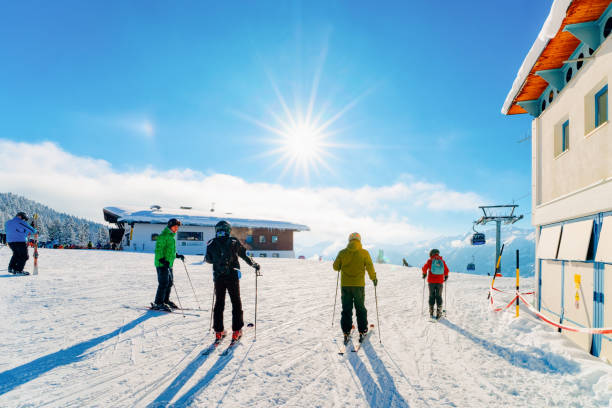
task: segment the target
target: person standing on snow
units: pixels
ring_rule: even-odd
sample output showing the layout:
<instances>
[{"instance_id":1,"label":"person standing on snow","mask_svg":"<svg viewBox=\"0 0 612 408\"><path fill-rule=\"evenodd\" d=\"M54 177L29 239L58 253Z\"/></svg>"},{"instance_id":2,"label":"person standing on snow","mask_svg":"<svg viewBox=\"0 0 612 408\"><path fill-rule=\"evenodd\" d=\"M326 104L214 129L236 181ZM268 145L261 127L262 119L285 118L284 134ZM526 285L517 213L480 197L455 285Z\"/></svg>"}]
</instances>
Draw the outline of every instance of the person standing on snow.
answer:
<instances>
[{"instance_id":1,"label":"person standing on snow","mask_svg":"<svg viewBox=\"0 0 612 408\"><path fill-rule=\"evenodd\" d=\"M369 253L362 248L360 235L356 232L349 235L349 241L347 247L339 252L333 264L333 269L341 273L341 301L342 305L341 322L341 327L346 342L348 338L352 327L352 310L354 305L356 311L357 323L361 341L367 333L368 329L367 311L365 307L365 272L367 271L370 279L376 287L378 282L374 266Z\"/></svg>"},{"instance_id":2,"label":"person standing on snow","mask_svg":"<svg viewBox=\"0 0 612 408\"><path fill-rule=\"evenodd\" d=\"M28 217L24 212L18 212L14 218L9 220L5 224L6 240L13 253L8 266L8 272L12 274L21 274L26 275L30 273L22 271L29 257L27 246L27 238L28 234L36 234L37 230L27 223Z\"/></svg>"},{"instance_id":3,"label":"person standing on snow","mask_svg":"<svg viewBox=\"0 0 612 408\"><path fill-rule=\"evenodd\" d=\"M206 262L213 265L213 275L215 299L213 323L216 339L219 340L224 334L223 316L226 290L229 294L232 305L232 340L238 340L242 335L242 329L244 325L240 291L239 278L240 266L238 257L242 258L246 263L253 267L259 276L260 266L247 256L246 250L237 238L230 236L231 226L228 222L221 220L215 226L216 236L208 242L205 258Z\"/></svg>"},{"instance_id":4,"label":"person standing on snow","mask_svg":"<svg viewBox=\"0 0 612 408\"><path fill-rule=\"evenodd\" d=\"M430 258L422 268L423 278L424 280L427 276L427 280L429 287L429 310L430 318L434 317L434 305L437 304L436 317L434 318L438 319L442 316L442 296L443 284L448 278L449 270L438 249L432 249L430 252Z\"/></svg>"},{"instance_id":5,"label":"person standing on snow","mask_svg":"<svg viewBox=\"0 0 612 408\"><path fill-rule=\"evenodd\" d=\"M178 229L181 224L179 220L173 218L168 221L167 226L157 237L155 251L155 264L157 272L158 284L154 303L151 304L151 309L156 310L170 311L179 307L169 299L170 294L173 283L173 264L175 259L178 258L184 261L184 256L176 253L176 246L175 235Z\"/></svg>"}]
</instances>

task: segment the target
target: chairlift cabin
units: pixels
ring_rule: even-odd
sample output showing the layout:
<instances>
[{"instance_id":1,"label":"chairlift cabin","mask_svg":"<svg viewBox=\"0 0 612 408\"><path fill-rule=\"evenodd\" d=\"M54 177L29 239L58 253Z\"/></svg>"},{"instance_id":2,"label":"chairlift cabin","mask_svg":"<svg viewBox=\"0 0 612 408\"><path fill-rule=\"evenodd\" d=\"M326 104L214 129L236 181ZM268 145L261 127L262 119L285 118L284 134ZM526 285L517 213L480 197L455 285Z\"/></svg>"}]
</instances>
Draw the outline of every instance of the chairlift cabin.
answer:
<instances>
[{"instance_id":1,"label":"chairlift cabin","mask_svg":"<svg viewBox=\"0 0 612 408\"><path fill-rule=\"evenodd\" d=\"M472 260L467 266L467 271L475 271L476 268L475 267L474 256L472 256Z\"/></svg>"},{"instance_id":2,"label":"chairlift cabin","mask_svg":"<svg viewBox=\"0 0 612 408\"><path fill-rule=\"evenodd\" d=\"M471 244L475 246L476 245L483 245L486 243L485 236L485 235L486 234L477 232L473 234L471 238Z\"/></svg>"}]
</instances>

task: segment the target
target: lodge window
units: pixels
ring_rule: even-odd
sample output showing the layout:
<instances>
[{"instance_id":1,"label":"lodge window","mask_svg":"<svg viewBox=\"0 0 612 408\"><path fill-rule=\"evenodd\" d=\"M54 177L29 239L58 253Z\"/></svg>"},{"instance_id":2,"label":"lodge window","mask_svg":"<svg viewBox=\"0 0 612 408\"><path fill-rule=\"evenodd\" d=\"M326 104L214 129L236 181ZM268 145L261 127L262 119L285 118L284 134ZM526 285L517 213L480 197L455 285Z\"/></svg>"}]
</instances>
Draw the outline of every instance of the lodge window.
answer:
<instances>
[{"instance_id":1,"label":"lodge window","mask_svg":"<svg viewBox=\"0 0 612 408\"><path fill-rule=\"evenodd\" d=\"M272 257L275 258L279 258L279 253L272 253Z\"/></svg>"},{"instance_id":2,"label":"lodge window","mask_svg":"<svg viewBox=\"0 0 612 408\"><path fill-rule=\"evenodd\" d=\"M156 241L159 235L160 234L155 233L151 235L151 241Z\"/></svg>"},{"instance_id":3,"label":"lodge window","mask_svg":"<svg viewBox=\"0 0 612 408\"><path fill-rule=\"evenodd\" d=\"M595 128L604 123L608 120L608 87L606 84L600 91L595 94Z\"/></svg>"},{"instance_id":4,"label":"lodge window","mask_svg":"<svg viewBox=\"0 0 612 408\"><path fill-rule=\"evenodd\" d=\"M271 242L273 243L277 243L278 241L278 236L272 236L271 238Z\"/></svg>"},{"instance_id":5,"label":"lodge window","mask_svg":"<svg viewBox=\"0 0 612 408\"><path fill-rule=\"evenodd\" d=\"M177 239L180 241L203 241L203 233L201 232L178 232L177 235Z\"/></svg>"},{"instance_id":6,"label":"lodge window","mask_svg":"<svg viewBox=\"0 0 612 408\"><path fill-rule=\"evenodd\" d=\"M264 235L260 235L259 238L259 243L266 243L266 237Z\"/></svg>"},{"instance_id":7,"label":"lodge window","mask_svg":"<svg viewBox=\"0 0 612 408\"><path fill-rule=\"evenodd\" d=\"M260 257L264 258L268 256L267 255L266 253L260 253L259 256Z\"/></svg>"},{"instance_id":8,"label":"lodge window","mask_svg":"<svg viewBox=\"0 0 612 408\"><path fill-rule=\"evenodd\" d=\"M569 118L563 122L561 122L555 126L554 131L554 156L556 157L569 149L570 139L570 123Z\"/></svg>"},{"instance_id":9,"label":"lodge window","mask_svg":"<svg viewBox=\"0 0 612 408\"><path fill-rule=\"evenodd\" d=\"M246 243L251 244L253 243L253 235L247 235L246 239Z\"/></svg>"}]
</instances>

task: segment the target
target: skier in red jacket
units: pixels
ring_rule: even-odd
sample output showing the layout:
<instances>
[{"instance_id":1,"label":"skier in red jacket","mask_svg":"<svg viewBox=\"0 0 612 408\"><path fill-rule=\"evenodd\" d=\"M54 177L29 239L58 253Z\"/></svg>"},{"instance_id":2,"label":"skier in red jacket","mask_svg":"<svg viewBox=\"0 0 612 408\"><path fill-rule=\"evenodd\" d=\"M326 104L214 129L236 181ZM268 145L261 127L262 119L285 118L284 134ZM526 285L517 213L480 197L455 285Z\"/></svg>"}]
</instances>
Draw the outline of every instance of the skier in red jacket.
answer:
<instances>
[{"instance_id":1,"label":"skier in red jacket","mask_svg":"<svg viewBox=\"0 0 612 408\"><path fill-rule=\"evenodd\" d=\"M436 320L440 318L442 314L442 291L444 282L448 279L449 270L438 249L432 249L430 252L430 258L422 268L423 275L422 276L424 280L427 276L427 280L429 287L429 310L430 318L434 318L434 306L437 302Z\"/></svg>"}]
</instances>

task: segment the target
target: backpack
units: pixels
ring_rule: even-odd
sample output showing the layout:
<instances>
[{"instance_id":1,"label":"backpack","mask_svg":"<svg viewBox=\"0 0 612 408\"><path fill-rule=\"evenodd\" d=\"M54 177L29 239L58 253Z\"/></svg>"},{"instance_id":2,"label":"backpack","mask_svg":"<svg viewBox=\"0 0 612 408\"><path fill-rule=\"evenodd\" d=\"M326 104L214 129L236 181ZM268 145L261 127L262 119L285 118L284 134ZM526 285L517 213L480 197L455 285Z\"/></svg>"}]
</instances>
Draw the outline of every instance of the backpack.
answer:
<instances>
[{"instance_id":1,"label":"backpack","mask_svg":"<svg viewBox=\"0 0 612 408\"><path fill-rule=\"evenodd\" d=\"M433 260L432 258L431 269L431 274L436 275L444 275L444 264L442 259L434 258Z\"/></svg>"}]
</instances>

